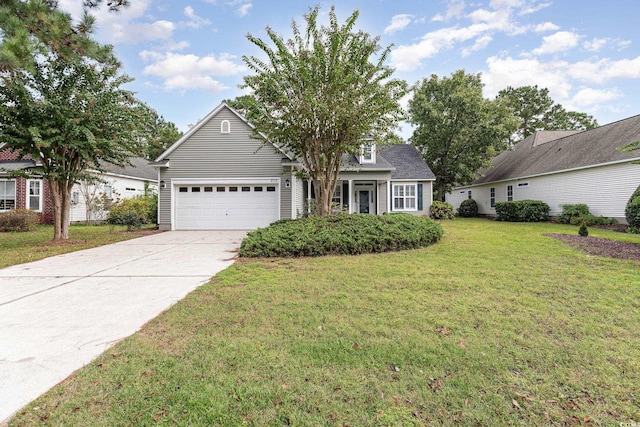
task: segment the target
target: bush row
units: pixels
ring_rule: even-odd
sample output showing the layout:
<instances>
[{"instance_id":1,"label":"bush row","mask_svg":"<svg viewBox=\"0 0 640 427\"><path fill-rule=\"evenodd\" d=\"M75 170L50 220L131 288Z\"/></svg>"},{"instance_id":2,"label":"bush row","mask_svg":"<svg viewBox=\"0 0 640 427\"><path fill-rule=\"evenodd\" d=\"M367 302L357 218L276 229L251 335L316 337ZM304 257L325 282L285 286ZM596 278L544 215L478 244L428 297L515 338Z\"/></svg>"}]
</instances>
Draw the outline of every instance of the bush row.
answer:
<instances>
[{"instance_id":1,"label":"bush row","mask_svg":"<svg viewBox=\"0 0 640 427\"><path fill-rule=\"evenodd\" d=\"M152 196L137 197L125 199L120 202L109 211L107 219L108 223L114 225L125 225L129 230L138 229L145 224L155 224L157 221L157 195Z\"/></svg>"},{"instance_id":2,"label":"bush row","mask_svg":"<svg viewBox=\"0 0 640 427\"><path fill-rule=\"evenodd\" d=\"M0 213L0 232L25 232L34 230L38 224L40 219L40 215L34 211L27 209L14 209L6 212Z\"/></svg>"},{"instance_id":3,"label":"bush row","mask_svg":"<svg viewBox=\"0 0 640 427\"><path fill-rule=\"evenodd\" d=\"M501 221L520 222L543 222L548 220L550 208L546 203L536 200L520 200L514 201L496 202L495 207L497 216L497 220Z\"/></svg>"},{"instance_id":4,"label":"bush row","mask_svg":"<svg viewBox=\"0 0 640 427\"><path fill-rule=\"evenodd\" d=\"M241 257L291 257L374 253L417 248L429 245L438 241L443 233L441 226L429 218L402 213L392 213L380 216L365 214L341 214L323 217L313 216L292 220L279 220L267 227L249 232L241 245L239 253Z\"/></svg>"},{"instance_id":5,"label":"bush row","mask_svg":"<svg viewBox=\"0 0 640 427\"><path fill-rule=\"evenodd\" d=\"M558 222L565 224L578 225L585 224L586 226L599 225L608 225L617 223L616 219L605 218L607 217L593 215L586 204L569 204L567 205L563 205L563 212L558 218Z\"/></svg>"}]
</instances>

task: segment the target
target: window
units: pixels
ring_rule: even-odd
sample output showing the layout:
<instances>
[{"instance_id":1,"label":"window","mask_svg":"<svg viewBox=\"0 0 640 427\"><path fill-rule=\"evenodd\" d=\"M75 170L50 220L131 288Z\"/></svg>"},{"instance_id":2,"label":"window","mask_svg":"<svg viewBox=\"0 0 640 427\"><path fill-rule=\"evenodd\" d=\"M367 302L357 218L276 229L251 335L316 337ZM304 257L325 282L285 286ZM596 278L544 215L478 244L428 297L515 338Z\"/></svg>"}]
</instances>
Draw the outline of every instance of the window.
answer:
<instances>
[{"instance_id":1,"label":"window","mask_svg":"<svg viewBox=\"0 0 640 427\"><path fill-rule=\"evenodd\" d=\"M216 192L225 192L225 187L223 186L218 186L220 187L216 187Z\"/></svg>"},{"instance_id":2,"label":"window","mask_svg":"<svg viewBox=\"0 0 640 427\"><path fill-rule=\"evenodd\" d=\"M213 187L204 187L204 192L211 192L213 191Z\"/></svg>"},{"instance_id":3,"label":"window","mask_svg":"<svg viewBox=\"0 0 640 427\"><path fill-rule=\"evenodd\" d=\"M27 180L27 191L28 195L27 200L27 209L38 211L42 211L42 180Z\"/></svg>"},{"instance_id":4,"label":"window","mask_svg":"<svg viewBox=\"0 0 640 427\"><path fill-rule=\"evenodd\" d=\"M79 204L80 200L80 196L79 192L75 191L72 194L72 199L71 203L74 205L75 205Z\"/></svg>"},{"instance_id":5,"label":"window","mask_svg":"<svg viewBox=\"0 0 640 427\"><path fill-rule=\"evenodd\" d=\"M370 163L376 163L376 148L375 144L362 144L360 148L360 158L359 160L361 164Z\"/></svg>"},{"instance_id":6,"label":"window","mask_svg":"<svg viewBox=\"0 0 640 427\"><path fill-rule=\"evenodd\" d=\"M112 198L113 193L112 186L107 184L105 184L103 188L103 192L106 198ZM186 192L186 189L185 190Z\"/></svg>"},{"instance_id":7,"label":"window","mask_svg":"<svg viewBox=\"0 0 640 427\"><path fill-rule=\"evenodd\" d=\"M273 186L270 186L266 187L267 192L275 192L276 188Z\"/></svg>"},{"instance_id":8,"label":"window","mask_svg":"<svg viewBox=\"0 0 640 427\"><path fill-rule=\"evenodd\" d=\"M495 195L495 187L491 187L490 190L490 207L495 207L496 198Z\"/></svg>"},{"instance_id":9,"label":"window","mask_svg":"<svg viewBox=\"0 0 640 427\"><path fill-rule=\"evenodd\" d=\"M125 190L128 191L136 191L136 188L130 187L125 187Z\"/></svg>"},{"instance_id":10,"label":"window","mask_svg":"<svg viewBox=\"0 0 640 427\"><path fill-rule=\"evenodd\" d=\"M402 211L413 211L417 210L416 184L393 184L393 210Z\"/></svg>"},{"instance_id":11,"label":"window","mask_svg":"<svg viewBox=\"0 0 640 427\"><path fill-rule=\"evenodd\" d=\"M525 183L518 183L518 187L526 187L530 184L527 182L523 182Z\"/></svg>"},{"instance_id":12,"label":"window","mask_svg":"<svg viewBox=\"0 0 640 427\"><path fill-rule=\"evenodd\" d=\"M468 192L468 199L472 199L472 192L470 189Z\"/></svg>"},{"instance_id":13,"label":"window","mask_svg":"<svg viewBox=\"0 0 640 427\"><path fill-rule=\"evenodd\" d=\"M229 187L229 192L236 192L238 191L238 187L236 186L231 186L233 187Z\"/></svg>"},{"instance_id":14,"label":"window","mask_svg":"<svg viewBox=\"0 0 640 427\"><path fill-rule=\"evenodd\" d=\"M188 187L179 187L179 192L183 193L184 192L188 192Z\"/></svg>"},{"instance_id":15,"label":"window","mask_svg":"<svg viewBox=\"0 0 640 427\"><path fill-rule=\"evenodd\" d=\"M513 186L511 185L507 185L507 201L513 201Z\"/></svg>"},{"instance_id":16,"label":"window","mask_svg":"<svg viewBox=\"0 0 640 427\"><path fill-rule=\"evenodd\" d=\"M0 180L0 211L10 210L15 208L16 198L16 185L15 180Z\"/></svg>"},{"instance_id":17,"label":"window","mask_svg":"<svg viewBox=\"0 0 640 427\"><path fill-rule=\"evenodd\" d=\"M229 134L231 132L230 129L230 122L227 120L222 120L221 125L221 133L225 134Z\"/></svg>"},{"instance_id":18,"label":"window","mask_svg":"<svg viewBox=\"0 0 640 427\"><path fill-rule=\"evenodd\" d=\"M200 192L200 187L192 187L191 190L191 192L195 193L196 192Z\"/></svg>"},{"instance_id":19,"label":"window","mask_svg":"<svg viewBox=\"0 0 640 427\"><path fill-rule=\"evenodd\" d=\"M335 188L332 198L331 202L340 205L338 206L342 206L342 184L338 183Z\"/></svg>"},{"instance_id":20,"label":"window","mask_svg":"<svg viewBox=\"0 0 640 427\"><path fill-rule=\"evenodd\" d=\"M242 188L242 192L248 192L250 191L250 187L246 186L243 186Z\"/></svg>"},{"instance_id":21,"label":"window","mask_svg":"<svg viewBox=\"0 0 640 427\"><path fill-rule=\"evenodd\" d=\"M254 191L257 192L261 192L263 191L263 187L262 187L256 186L258 187L254 187Z\"/></svg>"}]
</instances>

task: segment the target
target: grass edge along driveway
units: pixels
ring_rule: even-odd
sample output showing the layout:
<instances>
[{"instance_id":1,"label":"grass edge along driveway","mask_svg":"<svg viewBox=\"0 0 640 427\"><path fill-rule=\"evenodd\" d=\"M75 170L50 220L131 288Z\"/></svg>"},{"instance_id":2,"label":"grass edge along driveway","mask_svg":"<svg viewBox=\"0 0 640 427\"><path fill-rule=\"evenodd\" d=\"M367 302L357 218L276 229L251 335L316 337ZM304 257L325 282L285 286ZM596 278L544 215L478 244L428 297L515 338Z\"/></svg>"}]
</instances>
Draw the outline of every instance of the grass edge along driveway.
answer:
<instances>
[{"instance_id":1,"label":"grass edge along driveway","mask_svg":"<svg viewBox=\"0 0 640 427\"><path fill-rule=\"evenodd\" d=\"M458 219L444 223L445 236L440 243L424 249L373 255L277 260L243 260L220 274L153 321L18 413L9 425L325 425L329 426L496 425L617 425L621 422L640 422L640 345L636 328L640 322L640 263L588 256L542 234L550 232L577 233L576 227L547 224L517 224ZM591 235L640 241L639 237L594 230Z\"/></svg>"}]
</instances>

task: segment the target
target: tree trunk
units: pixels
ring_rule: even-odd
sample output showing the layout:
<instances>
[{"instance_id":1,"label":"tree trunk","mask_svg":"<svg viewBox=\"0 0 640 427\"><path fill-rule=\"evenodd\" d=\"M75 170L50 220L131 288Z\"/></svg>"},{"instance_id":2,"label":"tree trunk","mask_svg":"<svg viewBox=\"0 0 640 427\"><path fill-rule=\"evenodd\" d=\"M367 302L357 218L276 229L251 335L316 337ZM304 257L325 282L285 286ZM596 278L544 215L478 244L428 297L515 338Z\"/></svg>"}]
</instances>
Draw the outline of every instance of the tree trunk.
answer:
<instances>
[{"instance_id":1,"label":"tree trunk","mask_svg":"<svg viewBox=\"0 0 640 427\"><path fill-rule=\"evenodd\" d=\"M54 181L56 180L48 180L51 193L51 199L53 206L53 217L54 233L53 240L68 239L70 207L71 197L71 190L73 183Z\"/></svg>"},{"instance_id":2,"label":"tree trunk","mask_svg":"<svg viewBox=\"0 0 640 427\"><path fill-rule=\"evenodd\" d=\"M444 184L441 180L438 184L438 198L441 202L445 202L445 197Z\"/></svg>"}]
</instances>

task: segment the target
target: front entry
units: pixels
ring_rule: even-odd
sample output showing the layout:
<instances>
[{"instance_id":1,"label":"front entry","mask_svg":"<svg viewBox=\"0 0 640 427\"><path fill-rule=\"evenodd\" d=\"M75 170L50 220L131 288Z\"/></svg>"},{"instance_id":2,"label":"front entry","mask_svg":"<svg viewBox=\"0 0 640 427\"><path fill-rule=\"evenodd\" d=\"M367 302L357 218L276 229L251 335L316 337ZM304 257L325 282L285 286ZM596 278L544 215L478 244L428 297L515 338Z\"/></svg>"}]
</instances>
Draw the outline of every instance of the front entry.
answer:
<instances>
[{"instance_id":1,"label":"front entry","mask_svg":"<svg viewBox=\"0 0 640 427\"><path fill-rule=\"evenodd\" d=\"M358 190L358 212L361 213L370 213L371 197L371 191L369 190Z\"/></svg>"}]
</instances>

